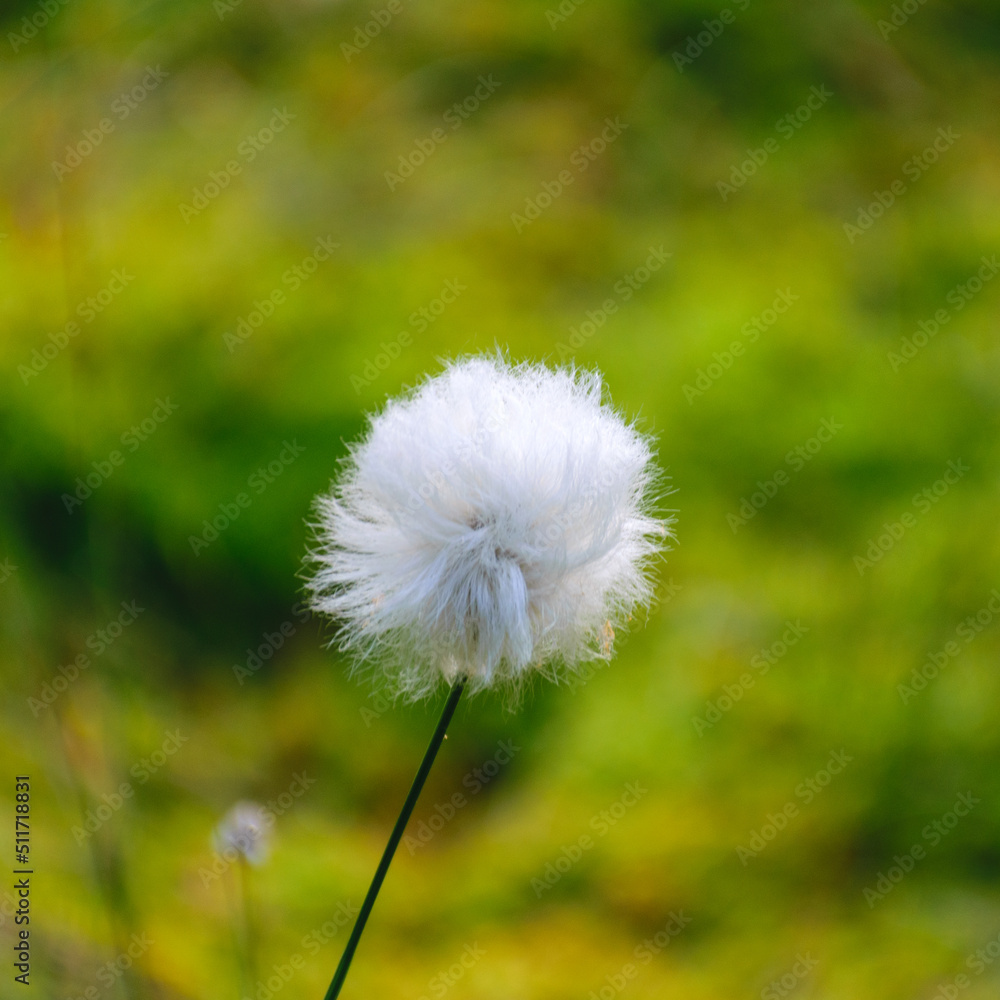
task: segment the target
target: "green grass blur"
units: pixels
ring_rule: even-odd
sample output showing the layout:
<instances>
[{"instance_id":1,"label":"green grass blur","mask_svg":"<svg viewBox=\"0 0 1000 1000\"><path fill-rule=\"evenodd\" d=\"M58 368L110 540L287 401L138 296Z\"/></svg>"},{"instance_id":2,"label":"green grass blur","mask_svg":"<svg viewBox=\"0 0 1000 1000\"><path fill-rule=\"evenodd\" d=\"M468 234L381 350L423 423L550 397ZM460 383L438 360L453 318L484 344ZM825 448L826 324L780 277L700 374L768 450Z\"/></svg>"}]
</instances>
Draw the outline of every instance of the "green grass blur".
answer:
<instances>
[{"instance_id":1,"label":"green grass blur","mask_svg":"<svg viewBox=\"0 0 1000 1000\"><path fill-rule=\"evenodd\" d=\"M679 528L652 611L621 643L619 657L575 690L537 684L516 715L484 696L462 705L361 943L343 997L553 1000L794 996L851 1000L997 996L1000 982L1000 679L998 480L1000 377L994 256L1000 249L1000 15L986 0L657 2L450 2L14 0L0 14L0 358L0 671L3 675L0 870L13 865L14 775L32 777L32 994L12 984L11 875L0 882L2 997L298 1000L322 997L346 936L334 918L362 898L441 705L383 705L350 680L322 625L297 614L309 510L371 410L454 355L503 346L514 357L600 367L615 403L658 436ZM212 827L237 799L275 802L273 855L251 874L261 988L242 988L234 943L235 870L213 877ZM130 793L94 834L80 826L126 782ZM131 942L140 953L123 977L107 969ZM281 800L300 774L316 780L303 794ZM239 512L215 539L204 522ZM257 669L247 651L281 644ZM632 806L615 807L634 784L646 790ZM482 771L504 741L509 762Z\"/></svg>"}]
</instances>

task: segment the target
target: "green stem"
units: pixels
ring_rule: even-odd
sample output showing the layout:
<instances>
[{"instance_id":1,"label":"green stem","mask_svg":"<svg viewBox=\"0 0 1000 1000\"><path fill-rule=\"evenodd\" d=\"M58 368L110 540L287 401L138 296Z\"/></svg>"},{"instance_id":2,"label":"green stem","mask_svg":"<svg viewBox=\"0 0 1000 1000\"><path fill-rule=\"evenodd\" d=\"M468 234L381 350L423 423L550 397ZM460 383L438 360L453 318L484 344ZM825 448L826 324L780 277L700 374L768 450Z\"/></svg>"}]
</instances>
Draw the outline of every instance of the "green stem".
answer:
<instances>
[{"instance_id":1,"label":"green stem","mask_svg":"<svg viewBox=\"0 0 1000 1000\"><path fill-rule=\"evenodd\" d=\"M460 676L454 683L434 733L391 834L340 961L324 1000L335 1000L339 995L361 936L391 862L439 749L444 739L447 728L456 708L466 682L466 677Z\"/></svg>"},{"instance_id":2,"label":"green stem","mask_svg":"<svg viewBox=\"0 0 1000 1000\"><path fill-rule=\"evenodd\" d=\"M250 883L251 879L250 867L245 855L241 852L238 859L237 918L237 945L239 954L241 974L245 981L247 998L253 994L256 984L256 933Z\"/></svg>"}]
</instances>

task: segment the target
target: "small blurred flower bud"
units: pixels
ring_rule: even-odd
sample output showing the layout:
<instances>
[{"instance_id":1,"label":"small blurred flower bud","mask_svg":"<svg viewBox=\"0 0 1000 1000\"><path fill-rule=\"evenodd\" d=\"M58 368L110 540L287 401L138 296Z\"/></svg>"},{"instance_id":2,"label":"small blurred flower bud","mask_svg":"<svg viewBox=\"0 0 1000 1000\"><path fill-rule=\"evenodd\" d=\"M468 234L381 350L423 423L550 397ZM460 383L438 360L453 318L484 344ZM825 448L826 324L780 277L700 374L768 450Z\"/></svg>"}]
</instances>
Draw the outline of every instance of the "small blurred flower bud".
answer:
<instances>
[{"instance_id":1,"label":"small blurred flower bud","mask_svg":"<svg viewBox=\"0 0 1000 1000\"><path fill-rule=\"evenodd\" d=\"M213 842L216 849L221 853L234 850L244 857L250 865L259 866L266 860L269 853L270 834L264 822L265 808L257 803L249 801L239 801L232 807L213 832Z\"/></svg>"}]
</instances>

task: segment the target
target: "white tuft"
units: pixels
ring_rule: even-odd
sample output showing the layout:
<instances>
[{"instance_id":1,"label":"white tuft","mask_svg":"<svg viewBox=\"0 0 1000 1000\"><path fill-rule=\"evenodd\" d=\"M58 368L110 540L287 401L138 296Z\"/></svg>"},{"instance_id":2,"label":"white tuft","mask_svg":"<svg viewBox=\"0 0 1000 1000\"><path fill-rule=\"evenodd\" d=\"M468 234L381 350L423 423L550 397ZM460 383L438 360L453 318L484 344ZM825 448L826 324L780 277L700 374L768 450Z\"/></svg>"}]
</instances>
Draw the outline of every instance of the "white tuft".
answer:
<instances>
[{"instance_id":1,"label":"white tuft","mask_svg":"<svg viewBox=\"0 0 1000 1000\"><path fill-rule=\"evenodd\" d=\"M265 861L269 853L269 830L265 821L266 813L265 807L251 801L239 801L232 807L213 832L213 842L217 851L222 854L234 851L246 859L251 865L258 866Z\"/></svg>"},{"instance_id":2,"label":"white tuft","mask_svg":"<svg viewBox=\"0 0 1000 1000\"><path fill-rule=\"evenodd\" d=\"M527 364L512 366L499 356L458 360L371 418L367 436L352 448L341 477L330 494L319 498L313 573L308 585L313 608L340 621L336 642L395 694L418 698L466 673L470 690L519 682L537 669L556 680L585 660L611 658L615 628L652 597L647 566L669 537L670 520L656 517L652 509L655 478L650 441L602 401L601 374Z\"/></svg>"}]
</instances>

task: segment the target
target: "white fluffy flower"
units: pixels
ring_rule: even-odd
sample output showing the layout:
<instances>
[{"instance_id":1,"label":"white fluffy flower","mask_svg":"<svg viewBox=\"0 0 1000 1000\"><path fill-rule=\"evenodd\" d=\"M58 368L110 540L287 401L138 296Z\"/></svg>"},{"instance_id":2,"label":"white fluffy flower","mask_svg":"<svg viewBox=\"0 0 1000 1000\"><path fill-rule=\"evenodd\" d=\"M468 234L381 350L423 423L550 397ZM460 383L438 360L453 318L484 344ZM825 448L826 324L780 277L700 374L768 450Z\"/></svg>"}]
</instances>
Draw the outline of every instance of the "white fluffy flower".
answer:
<instances>
[{"instance_id":1,"label":"white fluffy flower","mask_svg":"<svg viewBox=\"0 0 1000 1000\"><path fill-rule=\"evenodd\" d=\"M217 850L223 854L234 851L243 856L251 865L258 866L265 861L269 852L269 831L265 821L265 808L257 803L246 801L239 801L233 806L215 829L213 835L213 842Z\"/></svg>"},{"instance_id":2,"label":"white fluffy flower","mask_svg":"<svg viewBox=\"0 0 1000 1000\"><path fill-rule=\"evenodd\" d=\"M538 669L554 679L586 660L611 656L615 628L650 599L649 559L662 549L671 522L654 516L652 492L656 478L649 441L602 400L601 375L529 364L512 366L501 357L477 357L456 361L372 418L367 436L352 448L339 483L319 501L313 573L308 585L314 609L340 620L339 645L394 692L418 698L466 673L470 690L517 681Z\"/></svg>"}]
</instances>

